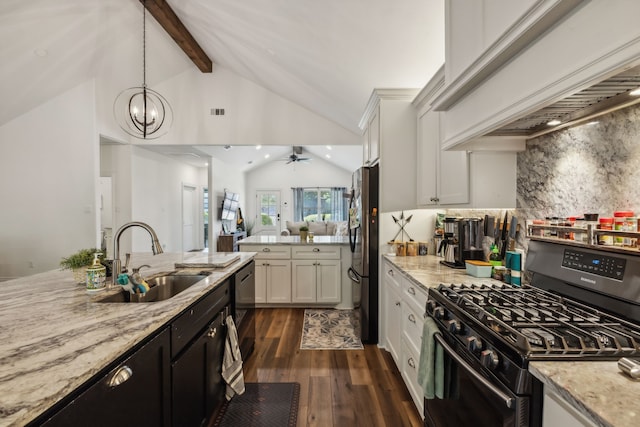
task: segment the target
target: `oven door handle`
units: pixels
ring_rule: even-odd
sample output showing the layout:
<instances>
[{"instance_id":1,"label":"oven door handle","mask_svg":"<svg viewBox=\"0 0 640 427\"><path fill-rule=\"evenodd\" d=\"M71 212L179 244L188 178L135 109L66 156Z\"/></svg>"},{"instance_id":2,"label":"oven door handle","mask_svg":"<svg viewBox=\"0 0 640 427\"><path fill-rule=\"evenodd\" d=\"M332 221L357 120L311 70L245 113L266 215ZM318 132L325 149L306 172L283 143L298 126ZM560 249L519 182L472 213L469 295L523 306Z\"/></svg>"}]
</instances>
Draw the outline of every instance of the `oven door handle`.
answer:
<instances>
[{"instance_id":1,"label":"oven door handle","mask_svg":"<svg viewBox=\"0 0 640 427\"><path fill-rule=\"evenodd\" d=\"M515 399L507 395L491 383L477 372L449 346L439 333L433 335L435 339L452 358L470 374L480 382L481 382L484 387L488 389L494 394L502 400L503 400L507 408L513 408Z\"/></svg>"}]
</instances>

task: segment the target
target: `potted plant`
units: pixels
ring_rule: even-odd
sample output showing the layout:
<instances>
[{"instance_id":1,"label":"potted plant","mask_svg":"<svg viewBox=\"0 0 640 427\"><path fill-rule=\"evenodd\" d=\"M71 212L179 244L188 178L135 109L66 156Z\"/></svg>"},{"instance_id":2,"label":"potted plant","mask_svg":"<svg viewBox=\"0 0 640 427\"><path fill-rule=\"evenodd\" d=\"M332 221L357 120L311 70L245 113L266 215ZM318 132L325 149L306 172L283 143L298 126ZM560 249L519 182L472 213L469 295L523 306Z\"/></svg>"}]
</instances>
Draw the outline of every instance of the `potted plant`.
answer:
<instances>
[{"instance_id":1,"label":"potted plant","mask_svg":"<svg viewBox=\"0 0 640 427\"><path fill-rule=\"evenodd\" d=\"M308 230L309 230L307 226L301 226L299 229L300 239L301 243L302 241L306 242L307 240L308 234Z\"/></svg>"},{"instance_id":2,"label":"potted plant","mask_svg":"<svg viewBox=\"0 0 640 427\"><path fill-rule=\"evenodd\" d=\"M60 265L63 270L72 270L74 279L78 283L83 285L86 281L86 271L89 266L91 266L96 252L101 253L100 258L101 260L104 256L101 250L96 248L90 248L86 249L82 249L71 255L61 259Z\"/></svg>"}]
</instances>

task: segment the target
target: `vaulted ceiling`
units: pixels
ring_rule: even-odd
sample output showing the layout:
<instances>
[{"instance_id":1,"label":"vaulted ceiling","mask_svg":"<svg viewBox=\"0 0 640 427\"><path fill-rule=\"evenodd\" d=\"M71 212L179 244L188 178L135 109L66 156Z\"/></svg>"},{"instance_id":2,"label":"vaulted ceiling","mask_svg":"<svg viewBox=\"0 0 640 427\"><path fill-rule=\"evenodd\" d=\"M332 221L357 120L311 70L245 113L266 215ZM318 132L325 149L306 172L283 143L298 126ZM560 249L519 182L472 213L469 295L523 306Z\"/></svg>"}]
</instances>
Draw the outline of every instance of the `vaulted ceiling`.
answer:
<instances>
[{"instance_id":1,"label":"vaulted ceiling","mask_svg":"<svg viewBox=\"0 0 640 427\"><path fill-rule=\"evenodd\" d=\"M357 125L372 90L377 87L422 87L441 65L444 58L444 37L443 0L330 0L321 2L305 0L167 0L175 13L214 63L214 75L217 67L224 67L305 108L355 133L361 133ZM3 100L0 107L0 125L36 107L52 97L96 76L107 73L115 79L141 79L140 63L142 7L139 0L1 0L0 5L0 93ZM195 66L152 18L148 16L147 57L148 81L152 86Z\"/></svg>"}]
</instances>

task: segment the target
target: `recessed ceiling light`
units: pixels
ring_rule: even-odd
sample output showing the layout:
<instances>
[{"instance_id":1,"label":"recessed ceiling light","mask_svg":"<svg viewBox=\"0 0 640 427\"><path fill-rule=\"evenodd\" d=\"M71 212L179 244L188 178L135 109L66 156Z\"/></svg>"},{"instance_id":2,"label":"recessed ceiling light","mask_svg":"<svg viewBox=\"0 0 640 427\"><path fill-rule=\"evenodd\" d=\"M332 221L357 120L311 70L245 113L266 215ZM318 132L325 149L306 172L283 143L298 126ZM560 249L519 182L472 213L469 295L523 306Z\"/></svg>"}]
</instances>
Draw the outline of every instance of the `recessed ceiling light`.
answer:
<instances>
[{"instance_id":1,"label":"recessed ceiling light","mask_svg":"<svg viewBox=\"0 0 640 427\"><path fill-rule=\"evenodd\" d=\"M260 150L262 147L262 145L258 145L254 148L256 148L256 150Z\"/></svg>"},{"instance_id":2,"label":"recessed ceiling light","mask_svg":"<svg viewBox=\"0 0 640 427\"><path fill-rule=\"evenodd\" d=\"M634 96L640 96L640 87L638 88L633 90L629 92L629 95Z\"/></svg>"},{"instance_id":3,"label":"recessed ceiling light","mask_svg":"<svg viewBox=\"0 0 640 427\"><path fill-rule=\"evenodd\" d=\"M547 125L551 126L555 126L561 124L562 122L560 120L554 119L548 122L547 121Z\"/></svg>"}]
</instances>

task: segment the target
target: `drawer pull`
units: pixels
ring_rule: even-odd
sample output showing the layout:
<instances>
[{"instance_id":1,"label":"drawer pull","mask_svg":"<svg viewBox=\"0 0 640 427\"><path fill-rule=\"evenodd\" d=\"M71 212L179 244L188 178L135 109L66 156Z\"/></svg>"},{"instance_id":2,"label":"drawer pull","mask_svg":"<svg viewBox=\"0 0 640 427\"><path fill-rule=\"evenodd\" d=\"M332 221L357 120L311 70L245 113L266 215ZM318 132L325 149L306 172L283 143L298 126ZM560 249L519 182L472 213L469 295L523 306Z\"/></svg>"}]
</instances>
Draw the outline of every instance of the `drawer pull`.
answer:
<instances>
[{"instance_id":1,"label":"drawer pull","mask_svg":"<svg viewBox=\"0 0 640 427\"><path fill-rule=\"evenodd\" d=\"M313 252L320 252L320 249L318 248L313 248Z\"/></svg>"},{"instance_id":2,"label":"drawer pull","mask_svg":"<svg viewBox=\"0 0 640 427\"><path fill-rule=\"evenodd\" d=\"M394 276L394 272L393 270L389 270L388 273L390 276Z\"/></svg>"},{"instance_id":3,"label":"drawer pull","mask_svg":"<svg viewBox=\"0 0 640 427\"><path fill-rule=\"evenodd\" d=\"M130 379L134 372L126 365L119 368L114 374L111 378L108 383L109 387L115 387L125 382Z\"/></svg>"},{"instance_id":4,"label":"drawer pull","mask_svg":"<svg viewBox=\"0 0 640 427\"><path fill-rule=\"evenodd\" d=\"M207 334L208 337L213 338L216 336L217 332L217 328L213 327L214 328L211 328Z\"/></svg>"},{"instance_id":5,"label":"drawer pull","mask_svg":"<svg viewBox=\"0 0 640 427\"><path fill-rule=\"evenodd\" d=\"M416 295L415 289L413 287L409 287L408 289L408 293L412 295Z\"/></svg>"},{"instance_id":6,"label":"drawer pull","mask_svg":"<svg viewBox=\"0 0 640 427\"><path fill-rule=\"evenodd\" d=\"M396 307L397 306L400 306L401 305L400 301L399 301L395 302Z\"/></svg>"},{"instance_id":7,"label":"drawer pull","mask_svg":"<svg viewBox=\"0 0 640 427\"><path fill-rule=\"evenodd\" d=\"M269 252L272 250L269 248L263 248L262 251L265 252Z\"/></svg>"},{"instance_id":8,"label":"drawer pull","mask_svg":"<svg viewBox=\"0 0 640 427\"><path fill-rule=\"evenodd\" d=\"M408 316L408 320L415 324L416 322L415 316L411 313Z\"/></svg>"},{"instance_id":9,"label":"drawer pull","mask_svg":"<svg viewBox=\"0 0 640 427\"><path fill-rule=\"evenodd\" d=\"M410 357L407 361L407 362L410 367L415 369L416 367L416 365L414 359Z\"/></svg>"}]
</instances>

